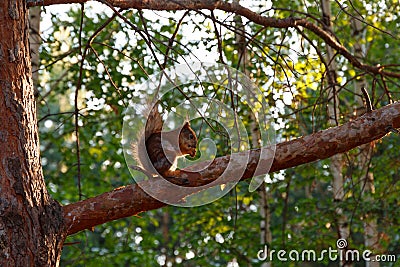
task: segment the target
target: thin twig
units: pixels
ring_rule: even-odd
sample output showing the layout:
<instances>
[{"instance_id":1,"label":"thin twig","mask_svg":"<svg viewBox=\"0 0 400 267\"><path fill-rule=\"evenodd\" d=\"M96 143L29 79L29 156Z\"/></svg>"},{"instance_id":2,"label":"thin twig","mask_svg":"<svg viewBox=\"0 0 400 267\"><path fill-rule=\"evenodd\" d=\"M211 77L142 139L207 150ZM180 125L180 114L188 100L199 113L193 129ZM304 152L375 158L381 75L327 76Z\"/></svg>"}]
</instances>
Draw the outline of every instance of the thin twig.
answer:
<instances>
[{"instance_id":1,"label":"thin twig","mask_svg":"<svg viewBox=\"0 0 400 267\"><path fill-rule=\"evenodd\" d=\"M79 110L78 103L79 91L81 87L82 83L83 69L83 65L85 60L84 57L85 56L82 51L82 37L84 18L84 3L81 3L81 17L80 24L78 41L79 43L79 56L80 54L82 60L80 66L79 75L75 92L74 102L74 106L75 130L75 135L76 139L75 142L76 146L77 164L77 178L78 188L79 200L83 199L82 198L81 183L81 167L80 150L79 127Z\"/></svg>"}]
</instances>

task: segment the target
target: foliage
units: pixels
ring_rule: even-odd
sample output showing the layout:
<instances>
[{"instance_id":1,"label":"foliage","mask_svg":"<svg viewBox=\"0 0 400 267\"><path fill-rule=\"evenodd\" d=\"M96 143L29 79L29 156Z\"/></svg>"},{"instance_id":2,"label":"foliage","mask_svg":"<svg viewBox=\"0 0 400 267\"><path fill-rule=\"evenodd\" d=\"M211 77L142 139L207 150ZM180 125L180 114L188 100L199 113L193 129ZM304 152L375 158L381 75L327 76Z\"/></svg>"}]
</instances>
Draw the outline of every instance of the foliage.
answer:
<instances>
[{"instance_id":1,"label":"foliage","mask_svg":"<svg viewBox=\"0 0 400 267\"><path fill-rule=\"evenodd\" d=\"M41 48L41 63L38 108L43 167L47 184L54 198L65 204L102 193L132 182L124 160L121 142L122 119L129 100L140 104L146 93L136 88L150 75L175 63L203 59L223 59L226 64L242 69L236 39L238 30L232 15L219 12L212 14L192 11L162 12L127 10L121 13L128 21L118 17L106 23L112 14L108 11L100 12L86 4L81 25L82 10L76 6L67 11L66 16L50 14L52 27L44 30L44 42ZM170 266L225 266L236 261L242 266L262 266L256 254L265 245L260 243L260 193L248 193L248 182L244 181L238 184L234 192L211 204L194 208L168 207L106 224L68 238L63 250L61 266L155 266L170 262ZM400 189L399 138L391 135L376 143L369 169L374 174L376 191L367 198L361 194L364 174L353 163L358 153L357 149L346 154L345 187L346 198L340 203L332 203L332 179L329 168L329 159L269 175L271 182L265 188L269 195L272 241L268 246L273 249L313 249L320 250L335 247L337 236L337 207L341 207L350 220L352 248L363 250L363 223L367 214L378 218L382 254L399 253L400 213L398 195ZM314 34L298 29L271 29L248 22L244 24L250 63L246 67L249 75L262 89L274 117L279 142L327 128L327 111L326 66L317 53L325 53L325 43ZM333 6L335 34L349 50L355 45L349 20L358 13L363 14L367 52L363 61L367 64L397 64L397 58L392 56L400 53L397 40L387 33L399 36L399 5L390 1L358 2L356 6L343 9L337 1ZM341 57L337 57L340 107L340 123L353 119L352 110L356 105L353 87L355 80L365 76L369 84L374 84L372 98L376 107L388 104L391 98L398 99L398 81L373 76L358 70ZM322 16L318 3L272 1L271 8L266 4L254 5L252 9L277 18L304 17L315 23ZM221 130L211 131L199 120L194 122L195 131L218 141L218 156L229 153L224 139L219 139ZM185 99L181 95L168 95L163 104L167 110ZM329 266L326 258L322 263L308 266ZM240 116L248 118L246 108L242 108ZM79 161L76 137L77 129L79 133ZM273 266L290 266L276 260ZM215 98L221 98L217 88L213 88ZM246 128L250 131L251 119L246 119ZM219 44L223 51L219 57ZM78 111L78 126L75 119ZM102 24L104 29L97 33Z\"/></svg>"}]
</instances>

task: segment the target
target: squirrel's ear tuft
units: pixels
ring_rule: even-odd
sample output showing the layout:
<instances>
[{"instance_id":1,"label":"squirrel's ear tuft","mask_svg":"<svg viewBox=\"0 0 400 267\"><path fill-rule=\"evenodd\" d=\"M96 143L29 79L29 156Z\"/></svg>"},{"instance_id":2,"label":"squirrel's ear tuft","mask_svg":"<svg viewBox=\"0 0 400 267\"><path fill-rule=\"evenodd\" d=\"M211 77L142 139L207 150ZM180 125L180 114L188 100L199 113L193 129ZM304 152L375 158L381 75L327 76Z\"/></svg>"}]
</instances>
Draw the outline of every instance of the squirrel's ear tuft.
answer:
<instances>
[{"instance_id":1,"label":"squirrel's ear tuft","mask_svg":"<svg viewBox=\"0 0 400 267\"><path fill-rule=\"evenodd\" d=\"M183 126L184 127L190 127L190 122L188 121L186 121Z\"/></svg>"}]
</instances>

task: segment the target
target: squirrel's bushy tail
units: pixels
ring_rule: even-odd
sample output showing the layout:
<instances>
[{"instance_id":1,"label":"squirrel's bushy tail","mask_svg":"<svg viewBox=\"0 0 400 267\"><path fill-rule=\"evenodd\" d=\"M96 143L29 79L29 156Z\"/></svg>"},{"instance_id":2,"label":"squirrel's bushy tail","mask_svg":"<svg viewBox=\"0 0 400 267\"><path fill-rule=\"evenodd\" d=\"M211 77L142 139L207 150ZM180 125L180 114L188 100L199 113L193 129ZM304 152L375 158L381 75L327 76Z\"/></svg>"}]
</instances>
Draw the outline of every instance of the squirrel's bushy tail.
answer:
<instances>
[{"instance_id":1,"label":"squirrel's bushy tail","mask_svg":"<svg viewBox=\"0 0 400 267\"><path fill-rule=\"evenodd\" d=\"M144 118L146 119L145 128L140 131L136 142L132 142L131 145L132 155L135 161L137 162L138 166L146 170L150 171L154 169L153 165L151 163L147 154L146 143L147 139L154 133L161 132L163 125L162 119L160 114L158 110L159 105L158 100L157 102L149 104L142 111Z\"/></svg>"}]
</instances>

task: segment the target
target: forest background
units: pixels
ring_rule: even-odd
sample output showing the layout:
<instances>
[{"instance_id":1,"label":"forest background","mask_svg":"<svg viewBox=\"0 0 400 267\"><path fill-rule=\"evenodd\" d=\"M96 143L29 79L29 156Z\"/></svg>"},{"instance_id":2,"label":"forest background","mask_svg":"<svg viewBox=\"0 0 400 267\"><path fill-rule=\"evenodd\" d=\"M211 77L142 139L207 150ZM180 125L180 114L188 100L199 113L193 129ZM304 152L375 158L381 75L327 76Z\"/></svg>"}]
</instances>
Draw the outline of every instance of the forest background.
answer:
<instances>
[{"instance_id":1,"label":"forest background","mask_svg":"<svg viewBox=\"0 0 400 267\"><path fill-rule=\"evenodd\" d=\"M152 75L177 64L191 64L195 62L217 62L241 71L255 84L268 107L268 113L273 123L276 143L282 143L350 122L391 105L399 99L400 57L399 31L400 25L400 4L393 0L371 1L322 1L233 1L230 9L219 1L175 2L132 6L102 1L58 6L31 7L31 52L40 141L41 159L46 184L51 196L65 206L135 182L125 161L121 140L124 114L131 103L142 104L151 92L139 87ZM346 240L349 249L373 251L374 255L400 255L400 199L400 149L398 132L389 124L381 138L328 158L266 174L260 187L254 192L249 192L249 180L240 181L227 195L207 205L188 208L168 206L102 224L66 237L62 253L60 266L297 266L295 262L261 261L256 254L265 247L276 250L322 250L337 246L337 239ZM214 141L218 157L230 154L228 141L217 124L207 127L201 118L191 123L200 139L208 138ZM257 119L241 101L230 107L235 110L251 136L249 147L257 147L259 131L253 127ZM318 262L307 262L302 266L396 266L394 262L347 262L325 258ZM163 109L171 111L188 96L175 92L162 97ZM215 86L210 91L215 99L232 103L230 99ZM42 18L40 29L36 28L38 18ZM29 1L32 6L41 2Z\"/></svg>"}]
</instances>

